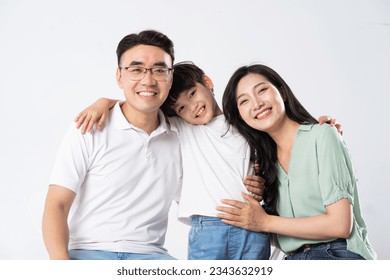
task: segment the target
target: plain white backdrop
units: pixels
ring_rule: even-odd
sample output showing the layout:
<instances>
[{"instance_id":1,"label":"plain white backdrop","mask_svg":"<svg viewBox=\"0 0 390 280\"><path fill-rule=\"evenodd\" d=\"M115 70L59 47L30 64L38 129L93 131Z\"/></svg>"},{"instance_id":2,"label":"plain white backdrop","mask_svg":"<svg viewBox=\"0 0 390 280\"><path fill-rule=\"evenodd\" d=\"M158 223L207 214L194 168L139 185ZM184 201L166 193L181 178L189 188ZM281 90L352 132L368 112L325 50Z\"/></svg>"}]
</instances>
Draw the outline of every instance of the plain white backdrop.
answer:
<instances>
[{"instance_id":1,"label":"plain white backdrop","mask_svg":"<svg viewBox=\"0 0 390 280\"><path fill-rule=\"evenodd\" d=\"M1 183L0 188L0 259L48 259L41 236L41 217L50 174L56 153L65 130L78 112L101 96L122 99L122 93L115 83L116 57L115 52L118 41L127 34L147 29L156 29L168 35L175 43L176 61L193 60L214 80L216 96L220 101L224 88L232 72L241 65L257 62L269 65L281 74L307 109L315 116L326 114L333 116L344 126L344 137L349 148L358 178L362 212L368 226L369 237L380 259L390 259L390 223L389 212L390 136L388 124L390 93L390 0L295 0L258 1L248 0L199 0L195 1L167 0L130 1L120 0L106 1L0 0L0 119L1 123L0 150ZM166 245L171 254L185 260L188 227L176 221L176 206L172 205Z\"/></svg>"}]
</instances>

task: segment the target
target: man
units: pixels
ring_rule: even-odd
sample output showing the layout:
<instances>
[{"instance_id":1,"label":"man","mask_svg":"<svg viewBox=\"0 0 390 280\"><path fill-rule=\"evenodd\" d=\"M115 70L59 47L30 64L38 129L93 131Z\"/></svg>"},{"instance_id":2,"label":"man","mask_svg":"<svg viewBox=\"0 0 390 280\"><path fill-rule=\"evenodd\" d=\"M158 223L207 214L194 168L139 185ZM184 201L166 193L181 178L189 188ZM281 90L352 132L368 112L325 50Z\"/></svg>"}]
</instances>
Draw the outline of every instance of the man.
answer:
<instances>
[{"instance_id":1,"label":"man","mask_svg":"<svg viewBox=\"0 0 390 280\"><path fill-rule=\"evenodd\" d=\"M152 30L147 30L137 34L130 34L122 39L117 47L118 65L116 76L118 85L124 92L125 100L123 104L118 104L111 110L104 130L89 134L83 134L73 124L69 129L60 148L53 171L46 200L43 221L43 233L45 244L51 259L173 259L163 247L167 225L168 214L172 200L178 200L181 182L181 159L178 135L170 131L159 108L167 97L172 83L172 67L174 60L173 42L163 34Z\"/></svg>"}]
</instances>

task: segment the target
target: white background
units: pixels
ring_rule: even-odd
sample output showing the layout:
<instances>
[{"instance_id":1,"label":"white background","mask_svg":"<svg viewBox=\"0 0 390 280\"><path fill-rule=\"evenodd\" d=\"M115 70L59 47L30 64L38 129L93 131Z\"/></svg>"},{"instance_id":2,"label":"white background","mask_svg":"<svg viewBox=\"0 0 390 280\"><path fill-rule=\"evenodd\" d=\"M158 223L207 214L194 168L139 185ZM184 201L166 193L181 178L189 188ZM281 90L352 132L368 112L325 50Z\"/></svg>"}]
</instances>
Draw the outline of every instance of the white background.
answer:
<instances>
[{"instance_id":1,"label":"white background","mask_svg":"<svg viewBox=\"0 0 390 280\"><path fill-rule=\"evenodd\" d=\"M127 34L151 28L163 32L175 42L176 61L193 60L214 80L216 96L220 101L227 81L235 69L242 65L257 62L266 63L281 74L307 109L315 116L326 114L333 116L344 126L344 133L358 177L362 212L368 226L369 237L380 259L390 259L389 226L389 173L390 139L388 127L390 92L390 0L295 0L260 1L248 0L199 0L193 1L171 0L126 1L114 0L106 1L0 0L0 119L1 123L0 168L1 172L0 195L0 259L47 259L40 228L42 210L49 177L56 153L66 128L79 111L99 97L123 98L115 82L116 58L115 51L118 42ZM188 228L175 220L176 205L172 207L166 245L171 254L182 260L186 258L186 241Z\"/></svg>"}]
</instances>

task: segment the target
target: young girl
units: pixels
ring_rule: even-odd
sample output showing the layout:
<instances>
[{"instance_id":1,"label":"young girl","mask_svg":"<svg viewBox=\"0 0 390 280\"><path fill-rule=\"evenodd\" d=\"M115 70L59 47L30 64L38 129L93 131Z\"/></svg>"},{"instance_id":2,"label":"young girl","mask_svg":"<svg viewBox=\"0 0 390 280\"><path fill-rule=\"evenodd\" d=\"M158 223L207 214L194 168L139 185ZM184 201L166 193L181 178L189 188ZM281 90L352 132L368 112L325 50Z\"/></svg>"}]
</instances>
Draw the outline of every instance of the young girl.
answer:
<instances>
[{"instance_id":1,"label":"young girl","mask_svg":"<svg viewBox=\"0 0 390 280\"><path fill-rule=\"evenodd\" d=\"M243 195L248 203L231 200L222 200L229 207L221 206L216 208L222 212L219 216L228 224L242 227L249 230L276 233L278 246L284 251L288 260L307 259L375 259L376 255L367 238L367 229L361 214L355 176L347 149L336 129L326 124L321 126L317 122L298 101L285 81L273 70L266 66L258 64L239 68L232 76L225 90L223 98L223 110L228 122L244 136L257 153L262 175L266 181L263 207L247 195Z\"/></svg>"}]
</instances>

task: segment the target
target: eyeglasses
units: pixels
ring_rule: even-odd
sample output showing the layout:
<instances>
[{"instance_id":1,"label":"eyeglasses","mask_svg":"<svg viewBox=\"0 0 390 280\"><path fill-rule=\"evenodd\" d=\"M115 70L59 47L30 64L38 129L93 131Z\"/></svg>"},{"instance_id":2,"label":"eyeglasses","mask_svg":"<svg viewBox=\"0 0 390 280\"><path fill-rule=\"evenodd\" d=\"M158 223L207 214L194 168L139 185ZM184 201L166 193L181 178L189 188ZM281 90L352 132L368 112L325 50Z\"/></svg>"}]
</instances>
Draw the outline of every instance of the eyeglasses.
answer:
<instances>
[{"instance_id":1,"label":"eyeglasses","mask_svg":"<svg viewBox=\"0 0 390 280\"><path fill-rule=\"evenodd\" d=\"M172 68L162 67L147 68L138 66L134 66L122 67L118 66L120 70L124 69L128 73L131 80L138 81L142 80L146 75L147 71L151 71L150 72L153 78L157 81L167 81L169 77L170 71L172 71Z\"/></svg>"}]
</instances>

